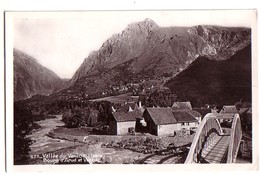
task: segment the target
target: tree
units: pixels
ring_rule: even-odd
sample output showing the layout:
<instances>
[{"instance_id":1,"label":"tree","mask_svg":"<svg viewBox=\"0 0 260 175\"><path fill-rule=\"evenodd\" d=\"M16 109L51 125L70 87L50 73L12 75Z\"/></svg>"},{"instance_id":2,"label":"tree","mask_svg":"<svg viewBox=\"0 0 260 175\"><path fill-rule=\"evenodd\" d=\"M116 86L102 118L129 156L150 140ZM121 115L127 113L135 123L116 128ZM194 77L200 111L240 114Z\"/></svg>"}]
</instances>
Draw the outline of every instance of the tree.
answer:
<instances>
[{"instance_id":1,"label":"tree","mask_svg":"<svg viewBox=\"0 0 260 175\"><path fill-rule=\"evenodd\" d=\"M99 111L97 110L91 110L89 114L89 119L88 117L87 125L92 127L97 125L98 121Z\"/></svg>"},{"instance_id":2,"label":"tree","mask_svg":"<svg viewBox=\"0 0 260 175\"><path fill-rule=\"evenodd\" d=\"M67 127L74 127L75 123L75 122L72 115L71 109L70 109L65 112L64 113L62 117L62 121L64 122Z\"/></svg>"},{"instance_id":3,"label":"tree","mask_svg":"<svg viewBox=\"0 0 260 175\"><path fill-rule=\"evenodd\" d=\"M16 165L27 164L29 163L29 159L30 145L32 144L32 140L31 139L27 137L27 135L31 134L32 129L36 126L36 123L34 123L32 118L32 114L30 110L25 108L24 106L15 104L14 107L14 164Z\"/></svg>"},{"instance_id":4,"label":"tree","mask_svg":"<svg viewBox=\"0 0 260 175\"><path fill-rule=\"evenodd\" d=\"M112 112L112 106L111 102L106 101L102 101L98 103L97 106L98 106L97 109L99 111L98 120L99 122L108 123L109 118Z\"/></svg>"},{"instance_id":5,"label":"tree","mask_svg":"<svg viewBox=\"0 0 260 175\"><path fill-rule=\"evenodd\" d=\"M155 90L157 91L152 92L147 99L143 97L142 98L143 102L145 105L146 106L152 107L153 106L158 106L163 107L172 106L172 105L178 98L176 94L175 93L168 90L163 91L159 91Z\"/></svg>"},{"instance_id":6,"label":"tree","mask_svg":"<svg viewBox=\"0 0 260 175\"><path fill-rule=\"evenodd\" d=\"M89 117L89 113L88 110L83 109L79 107L77 107L72 111L73 110L68 110L64 113L62 117L62 121L64 122L67 127L72 128L78 127L86 125L87 122Z\"/></svg>"}]
</instances>

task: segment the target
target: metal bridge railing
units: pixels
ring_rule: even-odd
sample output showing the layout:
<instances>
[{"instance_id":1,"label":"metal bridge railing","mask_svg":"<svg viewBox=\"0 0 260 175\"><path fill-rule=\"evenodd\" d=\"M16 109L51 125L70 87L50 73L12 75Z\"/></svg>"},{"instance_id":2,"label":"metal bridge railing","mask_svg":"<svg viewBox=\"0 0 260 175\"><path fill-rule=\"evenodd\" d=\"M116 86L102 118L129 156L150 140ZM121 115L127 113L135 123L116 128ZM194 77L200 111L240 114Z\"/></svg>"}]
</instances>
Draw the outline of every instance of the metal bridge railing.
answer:
<instances>
[{"instance_id":1,"label":"metal bridge railing","mask_svg":"<svg viewBox=\"0 0 260 175\"><path fill-rule=\"evenodd\" d=\"M226 162L230 163L234 162L237 155L238 150L242 135L240 119L238 114L233 115L235 114L214 113L208 113L204 118L198 128L195 135L188 155L186 159L185 163L201 163L201 162L203 158L210 150L218 138L219 140L221 136L225 135L221 126L220 125L220 120L233 120L232 125L231 132L231 136L229 148L228 153L228 161Z\"/></svg>"},{"instance_id":2,"label":"metal bridge railing","mask_svg":"<svg viewBox=\"0 0 260 175\"><path fill-rule=\"evenodd\" d=\"M228 154L227 163L235 163L239 148L242 137L242 133L241 122L240 118L238 114L235 114L232 125L231 130L231 136L230 141Z\"/></svg>"}]
</instances>

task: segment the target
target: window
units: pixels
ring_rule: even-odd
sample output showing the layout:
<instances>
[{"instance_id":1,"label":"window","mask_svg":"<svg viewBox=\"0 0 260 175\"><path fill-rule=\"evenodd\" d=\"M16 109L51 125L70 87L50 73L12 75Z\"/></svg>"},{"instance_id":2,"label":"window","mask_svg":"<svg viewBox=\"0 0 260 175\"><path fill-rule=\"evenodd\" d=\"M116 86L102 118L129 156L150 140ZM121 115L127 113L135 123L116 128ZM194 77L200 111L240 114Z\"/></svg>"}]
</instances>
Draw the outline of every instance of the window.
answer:
<instances>
[{"instance_id":1,"label":"window","mask_svg":"<svg viewBox=\"0 0 260 175\"><path fill-rule=\"evenodd\" d=\"M183 126L186 124L184 122L180 124Z\"/></svg>"}]
</instances>

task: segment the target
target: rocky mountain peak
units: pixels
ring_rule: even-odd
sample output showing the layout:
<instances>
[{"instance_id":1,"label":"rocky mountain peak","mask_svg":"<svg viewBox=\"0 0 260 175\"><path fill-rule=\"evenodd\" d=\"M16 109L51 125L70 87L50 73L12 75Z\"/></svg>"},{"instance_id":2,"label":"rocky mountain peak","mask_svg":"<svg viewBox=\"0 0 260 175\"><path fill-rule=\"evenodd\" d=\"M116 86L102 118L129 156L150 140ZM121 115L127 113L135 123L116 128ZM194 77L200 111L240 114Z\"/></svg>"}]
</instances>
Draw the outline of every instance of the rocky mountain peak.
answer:
<instances>
[{"instance_id":1,"label":"rocky mountain peak","mask_svg":"<svg viewBox=\"0 0 260 175\"><path fill-rule=\"evenodd\" d=\"M139 28L137 29L143 29L141 30L145 29L150 30L155 29L160 27L152 20L148 18L147 17L144 21L132 23L133 24L129 24L127 28L128 28L132 29L131 28L135 29Z\"/></svg>"},{"instance_id":2,"label":"rocky mountain peak","mask_svg":"<svg viewBox=\"0 0 260 175\"><path fill-rule=\"evenodd\" d=\"M128 25L125 30L123 30L120 36L125 37L133 37L138 35L142 37L147 37L154 31L160 28L159 27L152 19L147 18L143 21L139 22L135 22Z\"/></svg>"},{"instance_id":3,"label":"rocky mountain peak","mask_svg":"<svg viewBox=\"0 0 260 175\"><path fill-rule=\"evenodd\" d=\"M82 77L95 74L103 73L132 60L131 64L128 65L128 71L137 73L150 71L152 74L161 75L165 73L170 74L174 74L180 70L184 69L199 56L205 56L213 60L226 60L249 44L251 40L250 29L242 28L234 28L215 26L204 26L200 25L192 27L170 27L164 28L159 26L151 19L148 18L140 22L131 23L120 33L114 35L103 43L99 50L88 56L72 78L71 83L73 83Z\"/></svg>"},{"instance_id":4,"label":"rocky mountain peak","mask_svg":"<svg viewBox=\"0 0 260 175\"><path fill-rule=\"evenodd\" d=\"M236 51L243 49L243 48L249 44L250 44L251 38L251 33L250 29L244 28L232 28L217 26L206 26L197 25L199 26L195 26L188 29L188 33L193 36L198 36L201 40L202 38L203 48L202 46L200 50L198 50L199 55L203 56L207 56L209 59L218 60L226 60L236 53Z\"/></svg>"},{"instance_id":5,"label":"rocky mountain peak","mask_svg":"<svg viewBox=\"0 0 260 175\"><path fill-rule=\"evenodd\" d=\"M123 63L141 55L143 51L147 49L151 43L146 42L150 39L156 37L156 31L160 27L152 20L147 18L143 21L129 24L121 33L115 34L104 42L98 51L92 53L87 57L83 63L80 68L81 71L77 71L73 77L71 81L73 82L77 79L87 74L93 74L103 70L112 68L117 65Z\"/></svg>"}]
</instances>

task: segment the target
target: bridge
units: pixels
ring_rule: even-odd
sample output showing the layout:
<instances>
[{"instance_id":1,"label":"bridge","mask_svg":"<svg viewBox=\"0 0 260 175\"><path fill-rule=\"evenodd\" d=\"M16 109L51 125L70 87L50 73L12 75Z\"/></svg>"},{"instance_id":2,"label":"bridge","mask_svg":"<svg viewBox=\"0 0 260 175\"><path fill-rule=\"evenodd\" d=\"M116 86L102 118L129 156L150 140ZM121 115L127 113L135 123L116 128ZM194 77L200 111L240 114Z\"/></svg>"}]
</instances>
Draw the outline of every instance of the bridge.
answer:
<instances>
[{"instance_id":1,"label":"bridge","mask_svg":"<svg viewBox=\"0 0 260 175\"><path fill-rule=\"evenodd\" d=\"M241 123L240 119L239 114L215 113L208 113L203 119L199 127L198 127L192 143L187 157L184 163L235 163L239 148L242 137L242 132ZM229 125L232 127L224 127L219 123Z\"/></svg>"}]
</instances>

